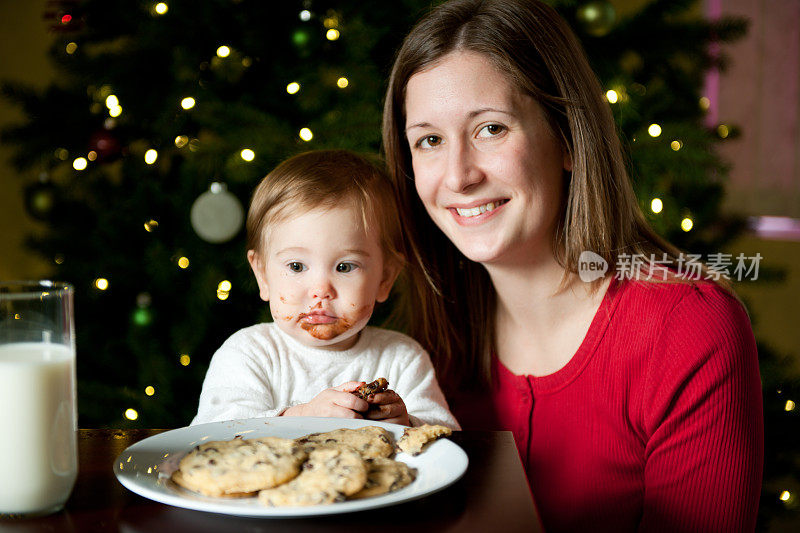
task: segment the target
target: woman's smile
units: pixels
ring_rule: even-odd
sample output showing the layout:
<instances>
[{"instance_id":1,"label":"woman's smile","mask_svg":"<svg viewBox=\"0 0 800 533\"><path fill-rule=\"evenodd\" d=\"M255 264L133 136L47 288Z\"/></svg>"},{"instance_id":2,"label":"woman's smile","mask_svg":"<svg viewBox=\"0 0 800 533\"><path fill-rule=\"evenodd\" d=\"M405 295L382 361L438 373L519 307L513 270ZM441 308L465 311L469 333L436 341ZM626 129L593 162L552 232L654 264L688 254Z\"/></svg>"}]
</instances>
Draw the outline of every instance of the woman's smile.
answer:
<instances>
[{"instance_id":1,"label":"woman's smile","mask_svg":"<svg viewBox=\"0 0 800 533\"><path fill-rule=\"evenodd\" d=\"M470 206L457 206L453 205L448 207L458 224L463 225L469 225L480 224L497 214L502 207L508 203L509 199L501 199L491 201L474 203Z\"/></svg>"},{"instance_id":2,"label":"woman's smile","mask_svg":"<svg viewBox=\"0 0 800 533\"><path fill-rule=\"evenodd\" d=\"M485 264L533 262L552 252L551 245L561 204L565 172L571 165L559 141L554 134L539 103L532 97L518 91L500 71L482 55L470 52L454 52L445 56L431 67L411 75L406 88L406 139L411 150L414 181L419 197L434 222L468 259Z\"/></svg>"}]
</instances>

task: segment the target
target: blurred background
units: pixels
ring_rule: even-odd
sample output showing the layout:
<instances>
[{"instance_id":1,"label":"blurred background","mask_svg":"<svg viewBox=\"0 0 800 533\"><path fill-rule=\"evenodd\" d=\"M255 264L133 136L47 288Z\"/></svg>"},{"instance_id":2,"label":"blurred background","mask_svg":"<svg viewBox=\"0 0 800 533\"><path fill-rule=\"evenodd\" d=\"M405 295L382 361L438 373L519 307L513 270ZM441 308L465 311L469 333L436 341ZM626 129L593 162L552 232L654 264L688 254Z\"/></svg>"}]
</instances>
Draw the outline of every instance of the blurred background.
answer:
<instances>
[{"instance_id":1,"label":"blurred background","mask_svg":"<svg viewBox=\"0 0 800 533\"><path fill-rule=\"evenodd\" d=\"M288 0L279 3L244 0L143 1L139 0L0 0L0 280L56 278L76 285L80 427L180 427L192 420L206 367L216 347L236 329L271 317L258 298L245 258L242 217L254 185L280 160L307 149L344 148L379 153L382 97L393 54L407 30L430 5L429 1ZM800 34L800 0L552 0L580 37L602 82L628 152L630 171L642 208L657 231L682 248L714 264L721 276L728 276L750 312L759 345L765 406L767 459L759 528L774 531L798 531L800 421L795 402L800 400Z\"/></svg>"}]
</instances>

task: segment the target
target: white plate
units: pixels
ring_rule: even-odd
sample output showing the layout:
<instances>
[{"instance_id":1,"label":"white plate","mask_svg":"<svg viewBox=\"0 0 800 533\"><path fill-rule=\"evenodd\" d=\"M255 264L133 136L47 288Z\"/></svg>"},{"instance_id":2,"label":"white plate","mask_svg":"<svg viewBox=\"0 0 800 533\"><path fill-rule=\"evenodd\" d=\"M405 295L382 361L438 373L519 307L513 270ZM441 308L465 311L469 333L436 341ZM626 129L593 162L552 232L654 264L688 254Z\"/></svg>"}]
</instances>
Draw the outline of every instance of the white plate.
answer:
<instances>
[{"instance_id":1,"label":"white plate","mask_svg":"<svg viewBox=\"0 0 800 533\"><path fill-rule=\"evenodd\" d=\"M468 464L468 457L461 447L447 439L439 439L417 457L398 452L396 459L418 469L417 479L405 488L381 496L326 505L303 507L269 507L261 505L256 498L226 499L206 497L182 488L169 479L181 458L196 446L206 441L229 440L240 435L244 438L270 437L295 438L311 433L328 431L340 428L357 428L372 425L386 428L398 440L406 427L399 425L367 420L352 420L333 418L296 417L275 417L237 420L196 425L169 431L147 438L127 448L115 461L114 471L119 481L128 489L142 496L163 503L179 507L210 512L250 517L300 517L351 512L388 506L419 498L443 489L457 481L464 473Z\"/></svg>"}]
</instances>

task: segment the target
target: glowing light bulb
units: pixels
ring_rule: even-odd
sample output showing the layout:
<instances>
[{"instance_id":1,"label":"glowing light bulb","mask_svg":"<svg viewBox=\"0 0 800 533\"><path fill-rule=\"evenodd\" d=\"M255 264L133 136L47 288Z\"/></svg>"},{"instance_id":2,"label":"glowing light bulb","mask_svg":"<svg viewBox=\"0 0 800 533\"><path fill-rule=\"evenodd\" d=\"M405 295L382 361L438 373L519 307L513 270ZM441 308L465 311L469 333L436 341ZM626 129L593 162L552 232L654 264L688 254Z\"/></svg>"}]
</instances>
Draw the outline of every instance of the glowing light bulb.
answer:
<instances>
[{"instance_id":1,"label":"glowing light bulb","mask_svg":"<svg viewBox=\"0 0 800 533\"><path fill-rule=\"evenodd\" d=\"M727 138L729 135L730 131L728 126L724 124L720 124L717 128L717 132L720 138Z\"/></svg>"},{"instance_id":2,"label":"glowing light bulb","mask_svg":"<svg viewBox=\"0 0 800 533\"><path fill-rule=\"evenodd\" d=\"M302 128L299 133L299 137L303 140L307 142L313 139L313 132L308 128Z\"/></svg>"},{"instance_id":3,"label":"glowing light bulb","mask_svg":"<svg viewBox=\"0 0 800 533\"><path fill-rule=\"evenodd\" d=\"M102 291L107 290L108 286L109 288L109 283L107 279L102 277L100 278L95 279L94 284L95 288Z\"/></svg>"},{"instance_id":4,"label":"glowing light bulb","mask_svg":"<svg viewBox=\"0 0 800 533\"><path fill-rule=\"evenodd\" d=\"M675 139L677 140L673 140L670 144L671 149L674 151L678 151L682 148L683 144L682 141Z\"/></svg>"},{"instance_id":5,"label":"glowing light bulb","mask_svg":"<svg viewBox=\"0 0 800 533\"><path fill-rule=\"evenodd\" d=\"M179 258L177 263L178 263L179 268L184 269L188 268L190 264L190 262L188 258L184 256Z\"/></svg>"},{"instance_id":6,"label":"glowing light bulb","mask_svg":"<svg viewBox=\"0 0 800 533\"><path fill-rule=\"evenodd\" d=\"M226 280L222 280L218 285L216 293L219 300L226 300L230 295L230 291L232 287L231 281Z\"/></svg>"},{"instance_id":7,"label":"glowing light bulb","mask_svg":"<svg viewBox=\"0 0 800 533\"><path fill-rule=\"evenodd\" d=\"M152 396L155 394L155 390L153 386L147 386L145 389L145 394L148 396Z\"/></svg>"},{"instance_id":8,"label":"glowing light bulb","mask_svg":"<svg viewBox=\"0 0 800 533\"><path fill-rule=\"evenodd\" d=\"M331 41L335 41L336 40L340 37L340 33L337 29L333 28L330 28L326 33L326 38Z\"/></svg>"},{"instance_id":9,"label":"glowing light bulb","mask_svg":"<svg viewBox=\"0 0 800 533\"><path fill-rule=\"evenodd\" d=\"M154 219L151 219L144 223L144 227L147 232L151 232L155 231L158 227L158 221Z\"/></svg>"},{"instance_id":10,"label":"glowing light bulb","mask_svg":"<svg viewBox=\"0 0 800 533\"><path fill-rule=\"evenodd\" d=\"M128 408L125 412L124 414L125 418L126 418L133 421L134 420L138 419L138 412L134 409L132 408Z\"/></svg>"},{"instance_id":11,"label":"glowing light bulb","mask_svg":"<svg viewBox=\"0 0 800 533\"><path fill-rule=\"evenodd\" d=\"M340 77L337 81L337 86L340 88L346 88L349 84L349 80L345 77Z\"/></svg>"},{"instance_id":12,"label":"glowing light bulb","mask_svg":"<svg viewBox=\"0 0 800 533\"><path fill-rule=\"evenodd\" d=\"M187 354L181 354L179 360L181 365L183 366L187 366L190 364L191 360L190 356Z\"/></svg>"},{"instance_id":13,"label":"glowing light bulb","mask_svg":"<svg viewBox=\"0 0 800 533\"><path fill-rule=\"evenodd\" d=\"M652 137L657 137L661 135L662 131L662 129L660 125L653 123L648 128L648 134Z\"/></svg>"},{"instance_id":14,"label":"glowing light bulb","mask_svg":"<svg viewBox=\"0 0 800 533\"><path fill-rule=\"evenodd\" d=\"M119 101L117 96L112 94L108 96L107 96L105 100L105 104L109 110L110 109L119 106Z\"/></svg>"},{"instance_id":15,"label":"glowing light bulb","mask_svg":"<svg viewBox=\"0 0 800 533\"><path fill-rule=\"evenodd\" d=\"M613 90L608 90L605 94L607 101L613 104L613 103L617 103L619 97L617 92Z\"/></svg>"},{"instance_id":16,"label":"glowing light bulb","mask_svg":"<svg viewBox=\"0 0 800 533\"><path fill-rule=\"evenodd\" d=\"M699 104L700 108L704 110L708 110L710 107L710 99L704 96L699 99Z\"/></svg>"},{"instance_id":17,"label":"glowing light bulb","mask_svg":"<svg viewBox=\"0 0 800 533\"><path fill-rule=\"evenodd\" d=\"M73 42L71 42L66 45L66 50L67 54L72 54L76 51L78 47L77 43Z\"/></svg>"},{"instance_id":18,"label":"glowing light bulb","mask_svg":"<svg viewBox=\"0 0 800 533\"><path fill-rule=\"evenodd\" d=\"M155 163L158 157L158 152L154 149L148 149L145 154L144 157L146 164L151 165Z\"/></svg>"},{"instance_id":19,"label":"glowing light bulb","mask_svg":"<svg viewBox=\"0 0 800 533\"><path fill-rule=\"evenodd\" d=\"M693 227L693 222L691 218L685 217L681 222L681 229L686 232L689 232Z\"/></svg>"},{"instance_id":20,"label":"glowing light bulb","mask_svg":"<svg viewBox=\"0 0 800 533\"><path fill-rule=\"evenodd\" d=\"M77 157L73 162L73 168L80 171L86 169L88 165L88 163L87 159L82 157Z\"/></svg>"},{"instance_id":21,"label":"glowing light bulb","mask_svg":"<svg viewBox=\"0 0 800 533\"><path fill-rule=\"evenodd\" d=\"M286 89L287 93L291 94L295 94L300 90L301 86L298 82L290 82L286 87Z\"/></svg>"},{"instance_id":22,"label":"glowing light bulb","mask_svg":"<svg viewBox=\"0 0 800 533\"><path fill-rule=\"evenodd\" d=\"M782 491L779 497L780 500L786 502L790 501L792 499L792 495L789 491L783 490L785 491Z\"/></svg>"},{"instance_id":23,"label":"glowing light bulb","mask_svg":"<svg viewBox=\"0 0 800 533\"><path fill-rule=\"evenodd\" d=\"M651 202L651 209L653 213L660 213L663 209L663 203L661 199L659 198L653 198Z\"/></svg>"},{"instance_id":24,"label":"glowing light bulb","mask_svg":"<svg viewBox=\"0 0 800 533\"><path fill-rule=\"evenodd\" d=\"M311 18L311 12L308 10L302 10L299 14L300 21L301 20L305 22L305 21L309 21Z\"/></svg>"},{"instance_id":25,"label":"glowing light bulb","mask_svg":"<svg viewBox=\"0 0 800 533\"><path fill-rule=\"evenodd\" d=\"M115 118L119 116L122 112L122 107L118 105L109 109L109 114L110 116Z\"/></svg>"},{"instance_id":26,"label":"glowing light bulb","mask_svg":"<svg viewBox=\"0 0 800 533\"><path fill-rule=\"evenodd\" d=\"M161 15L163 15L167 13L169 8L167 4L163 2L159 2L154 6L154 10L156 14Z\"/></svg>"},{"instance_id":27,"label":"glowing light bulb","mask_svg":"<svg viewBox=\"0 0 800 533\"><path fill-rule=\"evenodd\" d=\"M795 402L791 400L787 400L787 401L785 405L785 411L789 412L790 411L794 410L796 406Z\"/></svg>"},{"instance_id":28,"label":"glowing light bulb","mask_svg":"<svg viewBox=\"0 0 800 533\"><path fill-rule=\"evenodd\" d=\"M252 149L246 148L241 150L240 155L240 157L245 161L249 161L247 162L253 161L255 157L255 153Z\"/></svg>"},{"instance_id":29,"label":"glowing light bulb","mask_svg":"<svg viewBox=\"0 0 800 533\"><path fill-rule=\"evenodd\" d=\"M174 143L177 148L182 148L188 144L189 140L188 136L182 135L180 135L175 138Z\"/></svg>"},{"instance_id":30,"label":"glowing light bulb","mask_svg":"<svg viewBox=\"0 0 800 533\"><path fill-rule=\"evenodd\" d=\"M231 52L231 50L227 45L223 45L217 48L216 52L217 56L221 58L224 58L229 56Z\"/></svg>"},{"instance_id":31,"label":"glowing light bulb","mask_svg":"<svg viewBox=\"0 0 800 533\"><path fill-rule=\"evenodd\" d=\"M186 97L182 99L181 103L181 107L186 110L190 109L194 107L196 103L195 99L192 97Z\"/></svg>"},{"instance_id":32,"label":"glowing light bulb","mask_svg":"<svg viewBox=\"0 0 800 533\"><path fill-rule=\"evenodd\" d=\"M95 161L97 158L97 152L93 151L90 151L87 155L88 162L89 161Z\"/></svg>"}]
</instances>

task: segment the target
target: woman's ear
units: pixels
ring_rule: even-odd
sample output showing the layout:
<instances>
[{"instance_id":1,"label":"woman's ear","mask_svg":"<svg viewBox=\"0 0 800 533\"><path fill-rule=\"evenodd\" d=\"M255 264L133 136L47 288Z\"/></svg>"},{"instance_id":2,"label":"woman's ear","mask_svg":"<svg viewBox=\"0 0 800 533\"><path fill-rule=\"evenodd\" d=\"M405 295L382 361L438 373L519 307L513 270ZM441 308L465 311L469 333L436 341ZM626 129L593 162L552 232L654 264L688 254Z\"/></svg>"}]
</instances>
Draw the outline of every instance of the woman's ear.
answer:
<instances>
[{"instance_id":1,"label":"woman's ear","mask_svg":"<svg viewBox=\"0 0 800 533\"><path fill-rule=\"evenodd\" d=\"M387 300L392 287L403 266L396 261L390 260L384 265L382 278L378 288L378 292L376 296L376 302L381 303Z\"/></svg>"},{"instance_id":2,"label":"woman's ear","mask_svg":"<svg viewBox=\"0 0 800 533\"><path fill-rule=\"evenodd\" d=\"M261 299L267 303L269 300L269 288L266 279L265 264L255 250L248 250L247 255L247 259L254 274L259 288L259 294Z\"/></svg>"},{"instance_id":3,"label":"woman's ear","mask_svg":"<svg viewBox=\"0 0 800 533\"><path fill-rule=\"evenodd\" d=\"M565 171L571 172L573 168L572 156L571 155L569 151L565 149L563 149L563 167Z\"/></svg>"}]
</instances>

